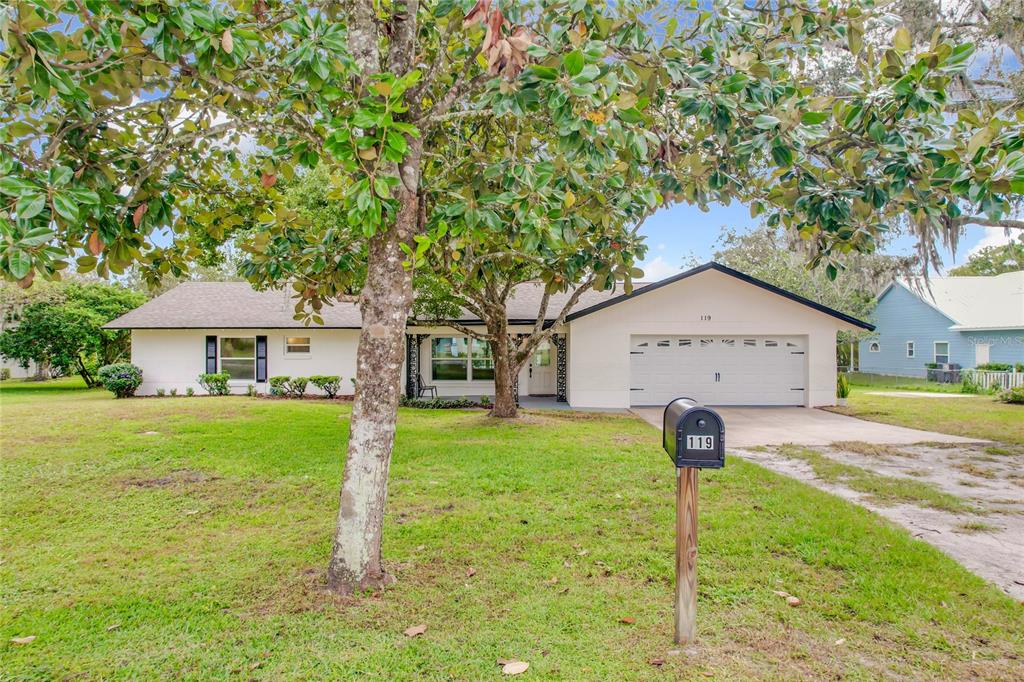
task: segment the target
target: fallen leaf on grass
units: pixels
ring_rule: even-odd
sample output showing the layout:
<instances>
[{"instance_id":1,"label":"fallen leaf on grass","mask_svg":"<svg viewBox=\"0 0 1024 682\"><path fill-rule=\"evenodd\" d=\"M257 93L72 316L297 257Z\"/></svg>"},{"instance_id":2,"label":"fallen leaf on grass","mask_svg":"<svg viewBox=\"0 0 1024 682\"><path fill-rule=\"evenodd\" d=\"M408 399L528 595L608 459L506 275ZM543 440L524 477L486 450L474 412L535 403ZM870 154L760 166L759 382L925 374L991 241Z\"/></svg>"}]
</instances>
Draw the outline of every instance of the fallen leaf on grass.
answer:
<instances>
[{"instance_id":1,"label":"fallen leaf on grass","mask_svg":"<svg viewBox=\"0 0 1024 682\"><path fill-rule=\"evenodd\" d=\"M788 606L795 607L801 605L802 601L798 598L794 596L788 596L786 599Z\"/></svg>"},{"instance_id":2,"label":"fallen leaf on grass","mask_svg":"<svg viewBox=\"0 0 1024 682\"><path fill-rule=\"evenodd\" d=\"M517 675L526 671L530 664L526 662L511 660L504 663L502 667L502 673L506 675Z\"/></svg>"},{"instance_id":3,"label":"fallen leaf on grass","mask_svg":"<svg viewBox=\"0 0 1024 682\"><path fill-rule=\"evenodd\" d=\"M15 637L10 640L12 643L20 645L28 644L32 642L37 638L34 634L29 636L19 637Z\"/></svg>"},{"instance_id":4,"label":"fallen leaf on grass","mask_svg":"<svg viewBox=\"0 0 1024 682\"><path fill-rule=\"evenodd\" d=\"M785 598L789 597L790 595L786 592L778 590L773 590L774 594L780 597Z\"/></svg>"},{"instance_id":5,"label":"fallen leaf on grass","mask_svg":"<svg viewBox=\"0 0 1024 682\"><path fill-rule=\"evenodd\" d=\"M619 623L630 625L635 623L636 622L635 618L629 617L624 617L620 619Z\"/></svg>"},{"instance_id":6,"label":"fallen leaf on grass","mask_svg":"<svg viewBox=\"0 0 1024 682\"><path fill-rule=\"evenodd\" d=\"M845 644L846 640L845 638L839 638L833 643L837 646L840 646L844 644Z\"/></svg>"},{"instance_id":7,"label":"fallen leaf on grass","mask_svg":"<svg viewBox=\"0 0 1024 682\"><path fill-rule=\"evenodd\" d=\"M466 571L466 576L469 577L473 577L476 573L477 572L475 568L471 567L469 567Z\"/></svg>"},{"instance_id":8,"label":"fallen leaf on grass","mask_svg":"<svg viewBox=\"0 0 1024 682\"><path fill-rule=\"evenodd\" d=\"M427 628L427 624L420 624L418 625L412 626L406 629L403 633L408 637L415 637L424 634Z\"/></svg>"},{"instance_id":9,"label":"fallen leaf on grass","mask_svg":"<svg viewBox=\"0 0 1024 682\"><path fill-rule=\"evenodd\" d=\"M108 626L107 627L106 629L109 633L109 631L113 631L118 629L122 626L121 625L120 623L115 623Z\"/></svg>"},{"instance_id":10,"label":"fallen leaf on grass","mask_svg":"<svg viewBox=\"0 0 1024 682\"><path fill-rule=\"evenodd\" d=\"M660 667L666 663L665 658L653 658L649 661L652 666Z\"/></svg>"}]
</instances>

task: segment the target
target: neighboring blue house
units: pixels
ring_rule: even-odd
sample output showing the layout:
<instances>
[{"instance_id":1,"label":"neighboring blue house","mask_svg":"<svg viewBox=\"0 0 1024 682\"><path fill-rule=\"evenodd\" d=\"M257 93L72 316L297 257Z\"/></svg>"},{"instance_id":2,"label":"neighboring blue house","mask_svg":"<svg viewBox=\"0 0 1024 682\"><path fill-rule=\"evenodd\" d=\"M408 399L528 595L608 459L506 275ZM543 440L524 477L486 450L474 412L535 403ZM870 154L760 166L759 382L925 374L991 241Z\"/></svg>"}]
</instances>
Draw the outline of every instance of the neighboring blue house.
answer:
<instances>
[{"instance_id":1,"label":"neighboring blue house","mask_svg":"<svg viewBox=\"0 0 1024 682\"><path fill-rule=\"evenodd\" d=\"M859 366L862 372L901 376L926 376L926 363L952 363L968 369L984 363L1024 363L1024 270L991 277L957 277L933 278L926 282L894 282L880 294L872 320L877 332L860 343Z\"/></svg>"}]
</instances>

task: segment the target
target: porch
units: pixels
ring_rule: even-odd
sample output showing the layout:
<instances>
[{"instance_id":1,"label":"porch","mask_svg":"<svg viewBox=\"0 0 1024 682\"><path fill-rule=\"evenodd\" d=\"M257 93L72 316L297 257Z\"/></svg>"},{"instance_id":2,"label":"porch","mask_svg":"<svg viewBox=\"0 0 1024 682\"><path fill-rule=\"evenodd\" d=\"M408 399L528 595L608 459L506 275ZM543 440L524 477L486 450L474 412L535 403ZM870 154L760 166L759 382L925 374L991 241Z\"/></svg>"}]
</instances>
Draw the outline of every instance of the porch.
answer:
<instances>
[{"instance_id":1,"label":"porch","mask_svg":"<svg viewBox=\"0 0 1024 682\"><path fill-rule=\"evenodd\" d=\"M440 397L494 397L494 371L493 358L489 344L448 330L432 330L406 334L405 393L408 398L436 395ZM519 406L551 409L552 405L562 406L567 410L567 350L566 335L562 333L552 335L550 342L542 342L514 379L514 391ZM517 342L525 338L528 334L516 334Z\"/></svg>"}]
</instances>

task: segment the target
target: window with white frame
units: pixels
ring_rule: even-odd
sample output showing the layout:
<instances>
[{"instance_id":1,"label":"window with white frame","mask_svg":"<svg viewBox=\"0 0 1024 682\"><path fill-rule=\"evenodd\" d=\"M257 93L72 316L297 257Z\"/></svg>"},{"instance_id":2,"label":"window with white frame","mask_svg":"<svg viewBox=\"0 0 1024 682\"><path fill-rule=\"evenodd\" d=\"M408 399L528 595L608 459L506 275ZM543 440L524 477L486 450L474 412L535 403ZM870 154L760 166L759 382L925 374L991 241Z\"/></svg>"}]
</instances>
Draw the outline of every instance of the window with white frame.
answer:
<instances>
[{"instance_id":1,"label":"window with white frame","mask_svg":"<svg viewBox=\"0 0 1024 682\"><path fill-rule=\"evenodd\" d=\"M915 341L906 341L906 358L915 358Z\"/></svg>"},{"instance_id":2,"label":"window with white frame","mask_svg":"<svg viewBox=\"0 0 1024 682\"><path fill-rule=\"evenodd\" d=\"M433 380L441 381L494 380L494 362L489 342L476 339L468 339L464 337L436 337L431 339L431 375Z\"/></svg>"},{"instance_id":3,"label":"window with white frame","mask_svg":"<svg viewBox=\"0 0 1024 682\"><path fill-rule=\"evenodd\" d=\"M255 337L220 337L220 369L222 373L227 373L230 380L241 381L253 381L255 377L256 353L256 342Z\"/></svg>"},{"instance_id":4,"label":"window with white frame","mask_svg":"<svg viewBox=\"0 0 1024 682\"><path fill-rule=\"evenodd\" d=\"M288 355L308 355L311 351L311 337L286 337L285 342L285 353Z\"/></svg>"},{"instance_id":5,"label":"window with white frame","mask_svg":"<svg viewBox=\"0 0 1024 682\"><path fill-rule=\"evenodd\" d=\"M938 364L944 364L949 363L949 346L948 342L934 342L934 362Z\"/></svg>"},{"instance_id":6,"label":"window with white frame","mask_svg":"<svg viewBox=\"0 0 1024 682\"><path fill-rule=\"evenodd\" d=\"M869 345L869 352L876 353L880 351L880 344L877 342L871 342Z\"/></svg>"}]
</instances>

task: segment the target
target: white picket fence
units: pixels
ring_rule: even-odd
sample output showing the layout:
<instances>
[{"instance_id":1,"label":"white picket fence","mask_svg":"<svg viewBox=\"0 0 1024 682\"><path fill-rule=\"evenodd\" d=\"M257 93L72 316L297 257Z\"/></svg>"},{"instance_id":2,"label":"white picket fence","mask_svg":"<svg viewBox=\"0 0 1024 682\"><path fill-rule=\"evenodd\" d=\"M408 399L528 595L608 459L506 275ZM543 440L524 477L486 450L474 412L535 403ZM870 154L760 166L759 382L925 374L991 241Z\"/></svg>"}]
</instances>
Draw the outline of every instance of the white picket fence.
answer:
<instances>
[{"instance_id":1,"label":"white picket fence","mask_svg":"<svg viewBox=\"0 0 1024 682\"><path fill-rule=\"evenodd\" d=\"M1017 387L1024 386L1024 373L1020 372L1007 372L972 370L963 370L962 374L970 374L973 383L986 390L996 387L1002 390Z\"/></svg>"}]
</instances>

